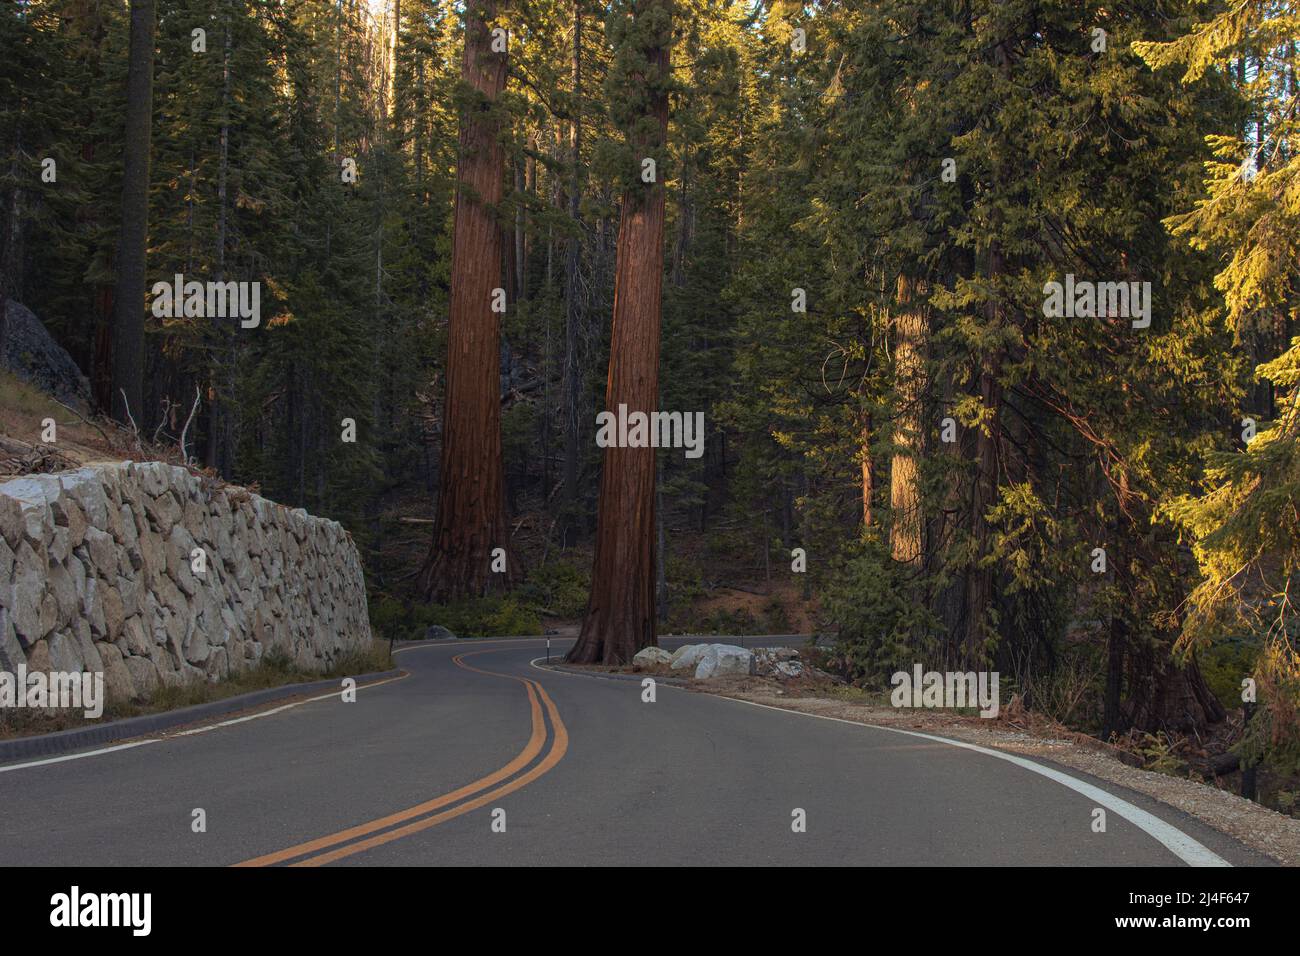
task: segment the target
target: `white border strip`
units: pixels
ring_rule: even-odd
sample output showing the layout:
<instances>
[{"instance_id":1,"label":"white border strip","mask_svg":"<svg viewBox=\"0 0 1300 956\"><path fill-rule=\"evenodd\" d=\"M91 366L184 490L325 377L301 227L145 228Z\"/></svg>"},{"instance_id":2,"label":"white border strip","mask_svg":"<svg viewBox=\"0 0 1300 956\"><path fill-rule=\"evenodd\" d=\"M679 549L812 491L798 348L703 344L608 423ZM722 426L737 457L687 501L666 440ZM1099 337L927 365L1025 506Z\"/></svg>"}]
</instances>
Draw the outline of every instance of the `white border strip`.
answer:
<instances>
[{"instance_id":1,"label":"white border strip","mask_svg":"<svg viewBox=\"0 0 1300 956\"><path fill-rule=\"evenodd\" d=\"M108 753L159 742L164 738L150 738L127 743L119 744L94 750L15 764L0 766L0 773L59 763Z\"/></svg>"},{"instance_id":2,"label":"white border strip","mask_svg":"<svg viewBox=\"0 0 1300 956\"><path fill-rule=\"evenodd\" d=\"M1125 819L1145 832L1190 866L1205 867L1231 867L1230 863L1187 834L1145 810L1096 786L1049 767L1019 756L963 741L954 740L920 732L868 724L893 732L935 741L1002 759L1052 780L1081 794Z\"/></svg>"}]
</instances>

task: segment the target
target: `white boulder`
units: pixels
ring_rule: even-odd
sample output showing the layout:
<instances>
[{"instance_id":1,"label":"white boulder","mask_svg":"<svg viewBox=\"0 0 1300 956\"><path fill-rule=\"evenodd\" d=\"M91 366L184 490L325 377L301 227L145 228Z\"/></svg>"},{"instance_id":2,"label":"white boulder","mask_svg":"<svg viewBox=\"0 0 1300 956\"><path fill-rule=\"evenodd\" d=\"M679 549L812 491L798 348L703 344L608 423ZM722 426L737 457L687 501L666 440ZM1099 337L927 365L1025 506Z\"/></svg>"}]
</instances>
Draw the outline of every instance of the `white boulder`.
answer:
<instances>
[{"instance_id":1,"label":"white boulder","mask_svg":"<svg viewBox=\"0 0 1300 956\"><path fill-rule=\"evenodd\" d=\"M672 664L673 656L666 651L658 647L646 647L633 656L632 663L636 666L645 667L667 665Z\"/></svg>"},{"instance_id":2,"label":"white boulder","mask_svg":"<svg viewBox=\"0 0 1300 956\"><path fill-rule=\"evenodd\" d=\"M679 669L692 668L696 666L700 658L705 652L709 646L708 644L688 644L677 649L671 656L671 669Z\"/></svg>"},{"instance_id":3,"label":"white boulder","mask_svg":"<svg viewBox=\"0 0 1300 956\"><path fill-rule=\"evenodd\" d=\"M748 650L734 645L710 644L700 658L694 675L696 679L705 679L726 675L751 675L754 669L754 655Z\"/></svg>"}]
</instances>

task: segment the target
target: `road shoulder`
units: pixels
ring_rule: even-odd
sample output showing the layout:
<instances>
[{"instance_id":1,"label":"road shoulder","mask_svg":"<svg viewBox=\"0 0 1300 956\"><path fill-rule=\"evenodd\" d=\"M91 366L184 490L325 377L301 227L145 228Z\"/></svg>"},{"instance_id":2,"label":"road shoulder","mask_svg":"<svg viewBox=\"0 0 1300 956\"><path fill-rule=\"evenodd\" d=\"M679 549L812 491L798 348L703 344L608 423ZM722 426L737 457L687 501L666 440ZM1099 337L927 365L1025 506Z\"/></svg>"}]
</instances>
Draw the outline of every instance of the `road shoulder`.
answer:
<instances>
[{"instance_id":1,"label":"road shoulder","mask_svg":"<svg viewBox=\"0 0 1300 956\"><path fill-rule=\"evenodd\" d=\"M1000 721L971 718L931 711L920 714L811 696L796 697L776 694L775 688L744 686L749 681L692 681L692 690L787 710L875 726L930 733L1052 764L1148 797L1230 837L1259 854L1286 866L1300 866L1300 822L1216 787L1194 780L1131 767L1102 750L1083 745L1079 740L1044 737L1002 725Z\"/></svg>"},{"instance_id":2,"label":"road shoulder","mask_svg":"<svg viewBox=\"0 0 1300 956\"><path fill-rule=\"evenodd\" d=\"M281 705L301 700L313 694L342 691L342 677L283 685L223 698L187 707L119 719L51 733L0 740L0 766L20 760L69 754L89 747L109 745L170 731L199 726L215 720L243 715L274 704ZM400 668L386 671L356 675L353 679L359 687L401 676Z\"/></svg>"}]
</instances>

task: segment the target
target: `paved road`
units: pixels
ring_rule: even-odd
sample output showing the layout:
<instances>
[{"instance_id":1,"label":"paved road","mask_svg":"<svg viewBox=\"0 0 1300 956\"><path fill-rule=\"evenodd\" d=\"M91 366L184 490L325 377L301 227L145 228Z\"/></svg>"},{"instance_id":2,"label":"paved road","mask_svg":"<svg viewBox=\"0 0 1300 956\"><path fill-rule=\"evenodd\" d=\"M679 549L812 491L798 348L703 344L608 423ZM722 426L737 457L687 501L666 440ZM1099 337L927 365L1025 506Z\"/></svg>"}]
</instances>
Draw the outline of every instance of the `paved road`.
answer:
<instances>
[{"instance_id":1,"label":"paved road","mask_svg":"<svg viewBox=\"0 0 1300 956\"><path fill-rule=\"evenodd\" d=\"M0 865L445 865L613 864L1179 865L1187 861L1247 865L1267 862L1228 838L1157 802L1077 773L1055 778L1006 760L925 737L805 716L660 685L655 703L643 703L640 683L544 671L531 663L544 653L541 639L415 645L398 652L398 663L410 676L361 690L352 704L333 696L239 723L61 762L0 766ZM1109 802L1106 833L1092 832L1093 809ZM806 831L792 830L795 809L805 811ZM203 809L207 832L194 832L195 809ZM552 654L561 655L570 642L555 640Z\"/></svg>"}]
</instances>

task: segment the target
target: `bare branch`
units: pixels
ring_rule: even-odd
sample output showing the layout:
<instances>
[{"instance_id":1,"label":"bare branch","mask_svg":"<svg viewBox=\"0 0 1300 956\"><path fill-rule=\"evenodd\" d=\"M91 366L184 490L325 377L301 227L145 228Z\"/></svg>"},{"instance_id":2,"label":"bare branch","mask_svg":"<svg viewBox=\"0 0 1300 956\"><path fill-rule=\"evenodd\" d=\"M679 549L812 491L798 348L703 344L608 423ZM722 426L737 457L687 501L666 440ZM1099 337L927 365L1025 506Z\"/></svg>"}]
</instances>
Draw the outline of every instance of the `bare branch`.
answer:
<instances>
[{"instance_id":1,"label":"bare branch","mask_svg":"<svg viewBox=\"0 0 1300 956\"><path fill-rule=\"evenodd\" d=\"M106 432L96 423L88 419L82 415L74 408L67 405L55 398L51 398L54 402L73 414L82 422L87 425L96 429L106 442L112 445L112 440Z\"/></svg>"},{"instance_id":2,"label":"bare branch","mask_svg":"<svg viewBox=\"0 0 1300 956\"><path fill-rule=\"evenodd\" d=\"M129 405L129 401L124 389L119 389L122 396L127 417L135 437L136 452L143 453L138 426L134 420Z\"/></svg>"},{"instance_id":3,"label":"bare branch","mask_svg":"<svg viewBox=\"0 0 1300 956\"><path fill-rule=\"evenodd\" d=\"M196 396L189 415L182 430L179 443L183 462L188 465L190 461L186 448L186 434L199 405L201 394L200 388L196 383Z\"/></svg>"}]
</instances>

